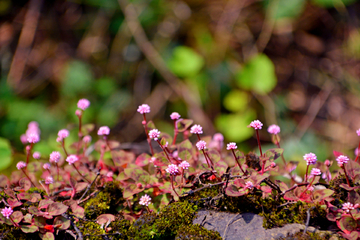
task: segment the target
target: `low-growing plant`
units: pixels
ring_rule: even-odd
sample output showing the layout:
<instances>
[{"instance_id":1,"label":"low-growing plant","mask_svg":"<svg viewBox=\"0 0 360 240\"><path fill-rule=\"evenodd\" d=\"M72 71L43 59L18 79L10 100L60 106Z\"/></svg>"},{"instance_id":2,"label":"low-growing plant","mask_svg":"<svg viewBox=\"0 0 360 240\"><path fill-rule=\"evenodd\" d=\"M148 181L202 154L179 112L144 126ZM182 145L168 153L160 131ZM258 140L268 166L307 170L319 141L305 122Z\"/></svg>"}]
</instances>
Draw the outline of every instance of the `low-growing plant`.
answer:
<instances>
[{"instance_id":1,"label":"low-growing plant","mask_svg":"<svg viewBox=\"0 0 360 240\"><path fill-rule=\"evenodd\" d=\"M40 129L36 122L29 123L27 131L21 138L25 146L24 160L17 163L18 171L14 171L9 178L4 175L0 175L1 197L1 208L0 222L28 234L38 233L39 238L49 240L60 234L82 238L83 233L90 239L89 228L97 236L123 236L119 239L135 239L164 239L168 237L180 239L203 237L208 234L215 239L220 238L217 234L209 232L199 226L191 227L192 220L195 215L196 205L238 212L251 211L262 214L269 223L264 226L281 226L288 222L306 222L306 211L309 216L315 213L328 219L328 223L335 222L341 235L348 239L360 239L360 213L358 208L360 203L360 168L357 155L355 161L341 153L333 151L339 168L336 172L330 172L331 161L319 162L314 152L303 155L308 167L303 179L293 173L298 163L291 161L287 162L283 155L284 149L280 148L280 127L276 125L269 126L268 130L276 147L263 152L259 135L263 125L259 120L252 121L249 126L255 129L260 155L253 153L245 154L238 150L235 142L228 143L224 152L224 137L218 133L211 137L202 137L203 128L189 119L183 119L176 111L169 116L174 124L174 135L160 132L151 121L147 121L146 114L150 112L149 105L143 104L136 110L144 117L142 122L149 146L149 151L136 155L130 151L121 150L121 143L109 139L110 131L109 126L102 126L97 130L98 139L93 144L91 135L96 125L82 123L82 116L90 105L88 100L80 99L75 113L79 121L77 130L78 140L69 146L64 142L69 135L69 129L60 129L57 139L59 150L51 153L48 162L41 161L40 153L32 153L34 145L40 141ZM299 211L300 216L286 220L282 213L295 211ZM121 231L112 228L119 225L119 221L132 221L134 224L126 223ZM284 182L273 179L278 175L286 176L290 181ZM152 145L153 140L162 148L158 153ZM176 205L187 210L176 212ZM189 200L193 205L183 205L184 200ZM308 175L310 165L315 165ZM172 207L168 206L170 202L176 202Z\"/></svg>"}]
</instances>

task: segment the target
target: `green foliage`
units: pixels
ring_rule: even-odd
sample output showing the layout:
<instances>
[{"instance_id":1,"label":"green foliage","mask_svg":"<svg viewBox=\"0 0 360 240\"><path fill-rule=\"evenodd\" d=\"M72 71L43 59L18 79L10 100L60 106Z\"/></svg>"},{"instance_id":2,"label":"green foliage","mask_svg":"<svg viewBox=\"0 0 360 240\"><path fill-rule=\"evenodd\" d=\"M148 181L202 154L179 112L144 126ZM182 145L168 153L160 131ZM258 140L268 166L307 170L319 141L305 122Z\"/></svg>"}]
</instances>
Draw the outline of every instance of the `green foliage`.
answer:
<instances>
[{"instance_id":1,"label":"green foliage","mask_svg":"<svg viewBox=\"0 0 360 240\"><path fill-rule=\"evenodd\" d=\"M197 224L194 225L184 226L180 228L176 235L175 240L218 240L222 239L219 233L215 231L212 231L208 230L201 226Z\"/></svg>"},{"instance_id":2,"label":"green foliage","mask_svg":"<svg viewBox=\"0 0 360 240\"><path fill-rule=\"evenodd\" d=\"M239 86L240 87L246 90L250 90L256 93L261 94L266 94L273 90L277 82L277 78L275 74L275 68L273 62L264 54L259 54L248 61L240 72L237 74L236 79Z\"/></svg>"},{"instance_id":3,"label":"green foliage","mask_svg":"<svg viewBox=\"0 0 360 240\"><path fill-rule=\"evenodd\" d=\"M169 67L173 73L180 77L192 77L198 74L203 66L204 66L204 60L202 56L201 56L192 49L188 47L182 46L178 46L180 47L176 47L173 51L173 54L168 64Z\"/></svg>"},{"instance_id":4,"label":"green foliage","mask_svg":"<svg viewBox=\"0 0 360 240\"><path fill-rule=\"evenodd\" d=\"M2 138L0 138L0 160L1 158L0 165L0 171L1 171L7 168L11 165L12 159L12 154L10 142L6 139Z\"/></svg>"},{"instance_id":5,"label":"green foliage","mask_svg":"<svg viewBox=\"0 0 360 240\"><path fill-rule=\"evenodd\" d=\"M223 103L225 108L230 111L237 112L241 112L245 110L248 106L249 102L249 97L247 93L243 91L237 90L232 90L225 96L224 101Z\"/></svg>"},{"instance_id":6,"label":"green foliage","mask_svg":"<svg viewBox=\"0 0 360 240\"><path fill-rule=\"evenodd\" d=\"M338 7L347 6L351 4L356 2L356 0L311 0L311 2L322 7L330 8L333 7Z\"/></svg>"},{"instance_id":7,"label":"green foliage","mask_svg":"<svg viewBox=\"0 0 360 240\"><path fill-rule=\"evenodd\" d=\"M264 3L265 8L273 7L272 8L272 17L276 19L276 20L284 18L295 18L299 16L303 11L307 2L304 0L290 0L292 1L285 0L281 0L275 1L265 0Z\"/></svg>"}]
</instances>

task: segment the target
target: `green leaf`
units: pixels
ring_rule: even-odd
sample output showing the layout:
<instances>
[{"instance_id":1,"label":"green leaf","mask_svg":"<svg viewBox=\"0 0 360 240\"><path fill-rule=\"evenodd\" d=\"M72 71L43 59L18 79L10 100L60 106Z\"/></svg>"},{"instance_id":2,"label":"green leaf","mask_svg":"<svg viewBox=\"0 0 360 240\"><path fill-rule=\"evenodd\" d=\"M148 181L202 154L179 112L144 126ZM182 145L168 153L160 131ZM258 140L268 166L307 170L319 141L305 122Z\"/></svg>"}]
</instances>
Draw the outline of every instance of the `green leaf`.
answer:
<instances>
[{"instance_id":1,"label":"green leaf","mask_svg":"<svg viewBox=\"0 0 360 240\"><path fill-rule=\"evenodd\" d=\"M33 233L39 230L37 226L33 225L21 225L20 227L23 232L26 233Z\"/></svg>"},{"instance_id":2,"label":"green leaf","mask_svg":"<svg viewBox=\"0 0 360 240\"><path fill-rule=\"evenodd\" d=\"M204 62L205 62L202 56L197 53L192 49L188 47L183 46L179 46L174 49L172 56L169 61L168 64L169 67L172 72L179 77L185 77L183 78L194 76L198 74L203 66L204 66Z\"/></svg>"},{"instance_id":3,"label":"green leaf","mask_svg":"<svg viewBox=\"0 0 360 240\"><path fill-rule=\"evenodd\" d=\"M7 139L3 138L0 138L0 160L1 158L0 165L0 171L1 171L7 168L11 165L12 161L11 154L11 147L10 143Z\"/></svg>"},{"instance_id":4,"label":"green leaf","mask_svg":"<svg viewBox=\"0 0 360 240\"><path fill-rule=\"evenodd\" d=\"M193 122L193 120L189 119L182 119L178 121L177 120L177 124L178 132L183 132L190 127L190 126Z\"/></svg>"},{"instance_id":5,"label":"green leaf","mask_svg":"<svg viewBox=\"0 0 360 240\"><path fill-rule=\"evenodd\" d=\"M44 233L39 233L39 237L40 236L42 240L54 240L55 238L53 233L51 232L45 232L47 233L42 234Z\"/></svg>"},{"instance_id":6,"label":"green leaf","mask_svg":"<svg viewBox=\"0 0 360 240\"><path fill-rule=\"evenodd\" d=\"M16 223L22 222L20 221L22 220L24 216L23 216L22 212L18 211L15 211L11 216L12 220Z\"/></svg>"},{"instance_id":7,"label":"green leaf","mask_svg":"<svg viewBox=\"0 0 360 240\"><path fill-rule=\"evenodd\" d=\"M338 224L339 228L344 231L345 230L350 232L356 230L357 226L357 223L352 217L348 216L344 216L339 220Z\"/></svg>"},{"instance_id":8,"label":"green leaf","mask_svg":"<svg viewBox=\"0 0 360 240\"><path fill-rule=\"evenodd\" d=\"M312 0L311 2L316 5L323 7L329 8L336 7L342 7L344 5L346 6L356 2L356 0Z\"/></svg>"},{"instance_id":9,"label":"green leaf","mask_svg":"<svg viewBox=\"0 0 360 240\"><path fill-rule=\"evenodd\" d=\"M264 2L265 8L267 8L271 7L270 11L273 10L271 14L272 17L277 20L283 18L295 18L297 17L303 12L306 2L305 0L290 0L292 1L286 0L278 0L277 3L275 1L265 0ZM272 4L273 1L276 4Z\"/></svg>"},{"instance_id":10,"label":"green leaf","mask_svg":"<svg viewBox=\"0 0 360 240\"><path fill-rule=\"evenodd\" d=\"M273 90L277 83L277 79L275 73L275 69L274 65L270 59L264 54L260 54L251 59L244 67L236 76L236 79L239 86L244 89L253 91L259 94L266 94Z\"/></svg>"},{"instance_id":11,"label":"green leaf","mask_svg":"<svg viewBox=\"0 0 360 240\"><path fill-rule=\"evenodd\" d=\"M247 107L249 102L249 98L247 93L243 91L236 90L232 90L226 95L223 101L224 106L227 110L235 112L240 112L244 111Z\"/></svg>"},{"instance_id":12,"label":"green leaf","mask_svg":"<svg viewBox=\"0 0 360 240\"><path fill-rule=\"evenodd\" d=\"M254 134L253 129L247 127L252 120L255 119L256 115L254 110L248 110L242 114L223 114L217 117L215 120L216 127L220 130L219 131L223 133L226 139L230 141L239 142L243 141L249 138Z\"/></svg>"},{"instance_id":13,"label":"green leaf","mask_svg":"<svg viewBox=\"0 0 360 240\"><path fill-rule=\"evenodd\" d=\"M244 195L248 192L247 191L243 189L238 190L234 185L229 185L225 190L226 195L234 197L236 197Z\"/></svg>"},{"instance_id":14,"label":"green leaf","mask_svg":"<svg viewBox=\"0 0 360 240\"><path fill-rule=\"evenodd\" d=\"M53 225L57 225L56 227L63 230L68 229L70 226L70 220L69 220L66 218L62 216L57 216L54 220Z\"/></svg>"}]
</instances>

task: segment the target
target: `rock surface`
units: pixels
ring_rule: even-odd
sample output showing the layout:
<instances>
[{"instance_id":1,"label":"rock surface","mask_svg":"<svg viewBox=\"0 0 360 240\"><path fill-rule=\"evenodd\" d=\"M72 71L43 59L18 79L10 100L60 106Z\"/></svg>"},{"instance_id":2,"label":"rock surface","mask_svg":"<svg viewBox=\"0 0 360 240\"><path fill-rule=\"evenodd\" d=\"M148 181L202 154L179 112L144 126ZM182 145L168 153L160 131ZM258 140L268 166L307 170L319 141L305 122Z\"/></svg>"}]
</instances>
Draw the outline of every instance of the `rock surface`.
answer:
<instances>
[{"instance_id":1,"label":"rock surface","mask_svg":"<svg viewBox=\"0 0 360 240\"><path fill-rule=\"evenodd\" d=\"M218 231L223 239L228 240L265 240L276 239L297 233L304 230L305 226L301 224L288 224L283 227L279 228L267 229L263 228L263 217L256 214L251 213L233 214L235 213L220 212L204 210L200 210L196 218L193 222L195 224L199 224L205 227L206 229ZM316 231L316 229L312 227L308 227L307 231L312 232ZM318 232L324 232L323 230Z\"/></svg>"}]
</instances>

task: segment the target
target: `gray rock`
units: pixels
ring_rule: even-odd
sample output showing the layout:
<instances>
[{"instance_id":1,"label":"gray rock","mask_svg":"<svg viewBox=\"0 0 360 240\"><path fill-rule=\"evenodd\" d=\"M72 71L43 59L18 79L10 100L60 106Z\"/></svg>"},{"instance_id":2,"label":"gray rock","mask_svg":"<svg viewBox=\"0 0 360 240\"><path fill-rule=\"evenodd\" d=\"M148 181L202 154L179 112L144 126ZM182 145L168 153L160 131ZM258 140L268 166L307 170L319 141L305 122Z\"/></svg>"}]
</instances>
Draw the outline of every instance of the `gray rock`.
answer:
<instances>
[{"instance_id":1,"label":"gray rock","mask_svg":"<svg viewBox=\"0 0 360 240\"><path fill-rule=\"evenodd\" d=\"M281 228L265 229L263 227L263 217L256 214L251 213L233 214L235 213L220 212L204 210L200 210L196 218L193 222L195 224L199 224L210 230L214 230L220 233L221 237L226 240L265 240L276 239L297 233L304 230L305 226L301 224L288 224ZM307 231L312 232L316 231L316 229L312 227L308 227ZM324 231L317 231L320 232L326 232Z\"/></svg>"}]
</instances>

